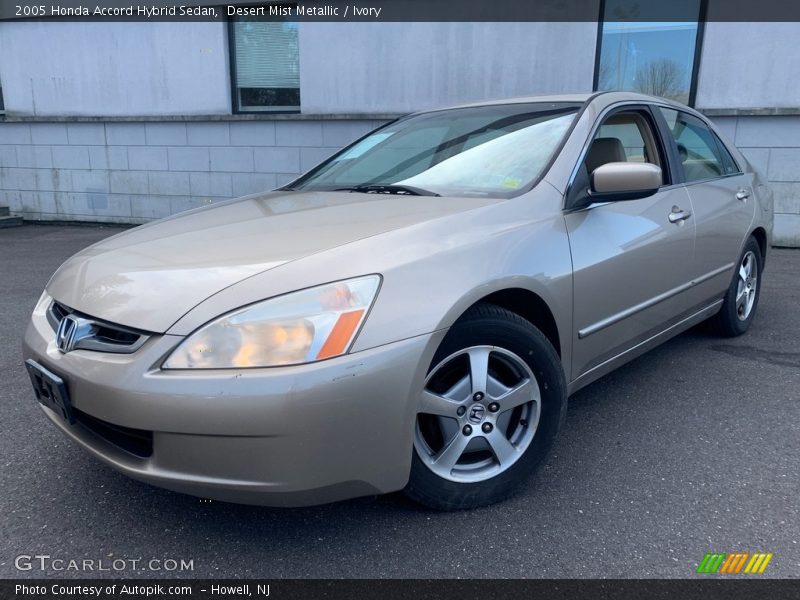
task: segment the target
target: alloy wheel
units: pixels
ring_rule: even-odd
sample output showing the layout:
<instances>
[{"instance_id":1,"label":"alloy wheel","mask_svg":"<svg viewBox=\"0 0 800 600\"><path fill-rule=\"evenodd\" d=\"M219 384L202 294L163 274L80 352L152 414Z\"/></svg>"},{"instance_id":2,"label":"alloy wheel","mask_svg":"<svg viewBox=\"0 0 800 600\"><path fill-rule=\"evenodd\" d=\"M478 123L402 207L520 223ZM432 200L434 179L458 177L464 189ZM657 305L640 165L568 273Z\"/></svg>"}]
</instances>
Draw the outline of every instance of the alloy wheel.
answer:
<instances>
[{"instance_id":1,"label":"alloy wheel","mask_svg":"<svg viewBox=\"0 0 800 600\"><path fill-rule=\"evenodd\" d=\"M426 466L438 476L451 481L473 483L487 480L510 468L531 444L538 427L541 409L541 397L538 383L529 366L516 354L495 346L473 346L448 356L431 370L423 390L416 428L415 449Z\"/></svg>"},{"instance_id":2,"label":"alloy wheel","mask_svg":"<svg viewBox=\"0 0 800 600\"><path fill-rule=\"evenodd\" d=\"M749 317L752 311L755 301L758 281L757 264L755 255L752 251L748 251L744 255L738 271L738 282L735 306L738 319L745 322Z\"/></svg>"}]
</instances>

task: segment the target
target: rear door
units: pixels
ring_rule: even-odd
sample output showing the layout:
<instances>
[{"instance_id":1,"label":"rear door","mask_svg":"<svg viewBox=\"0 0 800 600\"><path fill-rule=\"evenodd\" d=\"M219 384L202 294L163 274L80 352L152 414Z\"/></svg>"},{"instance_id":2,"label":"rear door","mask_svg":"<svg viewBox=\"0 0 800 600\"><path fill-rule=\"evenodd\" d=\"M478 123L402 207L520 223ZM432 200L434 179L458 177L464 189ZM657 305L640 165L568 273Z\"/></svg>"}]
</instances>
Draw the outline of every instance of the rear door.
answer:
<instances>
[{"instance_id":1,"label":"rear door","mask_svg":"<svg viewBox=\"0 0 800 600\"><path fill-rule=\"evenodd\" d=\"M574 306L573 379L668 327L687 312L691 304L685 295L685 287L690 278L689 266L692 257L695 229L688 193L684 186L674 184L665 146L659 136L652 113L647 106L630 105L615 110L605 116L595 133L568 193L567 206L575 204L573 194L583 193L588 185L590 172L605 162L650 162L661 166L664 178L662 187L655 195L645 198L595 204L565 214L573 261ZM676 220L677 213L689 217Z\"/></svg>"},{"instance_id":2,"label":"rear door","mask_svg":"<svg viewBox=\"0 0 800 600\"><path fill-rule=\"evenodd\" d=\"M755 200L753 196L753 174L744 174L719 138L702 120L691 114L670 108L661 107L657 110L663 118L662 125L666 130L665 136L670 144L691 201L696 231L696 240L689 273L695 285L689 294L696 305L708 304L721 297L730 283L734 267L755 214Z\"/></svg>"}]
</instances>

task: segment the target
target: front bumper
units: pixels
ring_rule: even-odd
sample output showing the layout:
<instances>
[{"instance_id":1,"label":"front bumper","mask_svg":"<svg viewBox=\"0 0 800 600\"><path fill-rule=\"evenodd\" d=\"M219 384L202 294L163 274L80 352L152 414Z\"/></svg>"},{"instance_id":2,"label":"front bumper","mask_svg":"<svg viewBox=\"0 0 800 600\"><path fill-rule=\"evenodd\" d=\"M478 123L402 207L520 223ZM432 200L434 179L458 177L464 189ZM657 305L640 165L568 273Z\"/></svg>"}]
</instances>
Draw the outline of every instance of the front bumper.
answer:
<instances>
[{"instance_id":1,"label":"front bumper","mask_svg":"<svg viewBox=\"0 0 800 600\"><path fill-rule=\"evenodd\" d=\"M71 425L43 405L42 410L58 428L99 459L130 477L173 490L207 498L243 503L280 506L308 505L399 490L407 483L411 463L416 407L427 369L444 332L415 337L357 353L307 365L258 369L191 371L160 371L157 366L182 338L168 335L151 337L136 353L128 355L79 350L63 354L55 347L55 336L41 306L37 306L24 338L23 353L66 380L72 406L90 418ZM148 457L132 453L88 425L93 420L152 434L152 452Z\"/></svg>"}]
</instances>

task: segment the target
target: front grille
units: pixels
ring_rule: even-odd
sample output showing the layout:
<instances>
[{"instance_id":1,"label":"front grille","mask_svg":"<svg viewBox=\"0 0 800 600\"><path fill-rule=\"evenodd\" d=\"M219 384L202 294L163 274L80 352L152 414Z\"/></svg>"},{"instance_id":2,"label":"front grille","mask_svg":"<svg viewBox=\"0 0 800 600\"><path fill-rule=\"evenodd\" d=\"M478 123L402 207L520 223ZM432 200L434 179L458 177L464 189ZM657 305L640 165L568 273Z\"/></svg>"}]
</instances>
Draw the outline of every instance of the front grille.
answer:
<instances>
[{"instance_id":1,"label":"front grille","mask_svg":"<svg viewBox=\"0 0 800 600\"><path fill-rule=\"evenodd\" d=\"M111 353L132 353L139 349L149 337L145 332L106 322L78 312L54 300L47 311L47 319L54 332L58 332L60 324L65 317L71 316L81 322L81 333L69 350L80 349Z\"/></svg>"},{"instance_id":2,"label":"front grille","mask_svg":"<svg viewBox=\"0 0 800 600\"><path fill-rule=\"evenodd\" d=\"M130 346L135 344L141 337L139 334L129 331L103 325L98 323L96 328L95 337L99 340L109 344L114 344L124 346Z\"/></svg>"},{"instance_id":3,"label":"front grille","mask_svg":"<svg viewBox=\"0 0 800 600\"><path fill-rule=\"evenodd\" d=\"M149 458L153 452L153 432L120 426L99 419L77 409L73 408L76 421L91 432L113 445L129 453L141 458Z\"/></svg>"},{"instance_id":4,"label":"front grille","mask_svg":"<svg viewBox=\"0 0 800 600\"><path fill-rule=\"evenodd\" d=\"M71 312L67 308L56 302L53 302L50 308L50 312L54 316L57 330L57 325L65 316Z\"/></svg>"}]
</instances>

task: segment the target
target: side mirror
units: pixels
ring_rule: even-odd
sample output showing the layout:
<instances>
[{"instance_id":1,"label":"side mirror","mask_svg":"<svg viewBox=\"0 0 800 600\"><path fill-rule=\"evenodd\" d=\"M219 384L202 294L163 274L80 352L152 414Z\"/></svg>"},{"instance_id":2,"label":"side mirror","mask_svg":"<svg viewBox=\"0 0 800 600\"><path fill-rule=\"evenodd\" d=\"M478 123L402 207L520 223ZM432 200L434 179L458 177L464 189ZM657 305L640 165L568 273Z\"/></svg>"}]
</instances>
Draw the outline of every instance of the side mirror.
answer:
<instances>
[{"instance_id":1,"label":"side mirror","mask_svg":"<svg viewBox=\"0 0 800 600\"><path fill-rule=\"evenodd\" d=\"M592 172L589 196L593 202L602 201L629 200L648 197L656 193L662 184L662 169L656 165L651 163L611 162L600 166Z\"/></svg>"}]
</instances>

